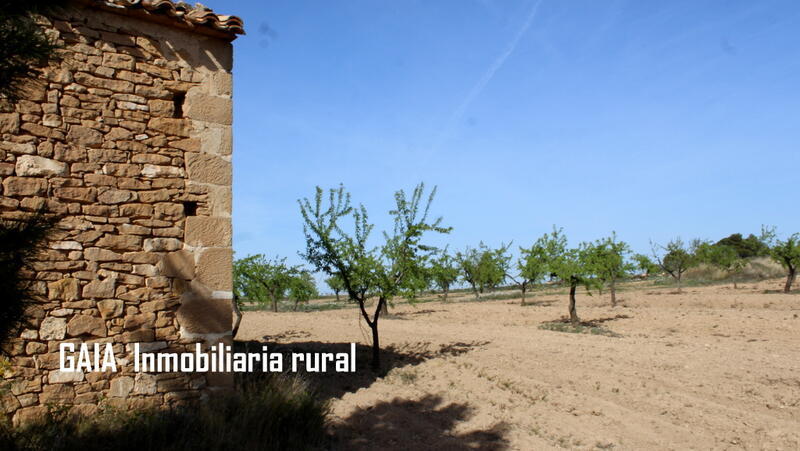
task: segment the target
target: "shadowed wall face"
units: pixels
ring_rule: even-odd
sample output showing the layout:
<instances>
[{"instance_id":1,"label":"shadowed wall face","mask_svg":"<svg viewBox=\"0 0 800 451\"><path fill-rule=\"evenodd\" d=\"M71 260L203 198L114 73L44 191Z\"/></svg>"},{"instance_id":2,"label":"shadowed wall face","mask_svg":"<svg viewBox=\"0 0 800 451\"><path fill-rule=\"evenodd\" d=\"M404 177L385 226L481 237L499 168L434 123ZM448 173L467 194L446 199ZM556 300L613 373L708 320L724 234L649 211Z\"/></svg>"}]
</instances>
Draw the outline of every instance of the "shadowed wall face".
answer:
<instances>
[{"instance_id":1,"label":"shadowed wall face","mask_svg":"<svg viewBox=\"0 0 800 451\"><path fill-rule=\"evenodd\" d=\"M9 389L0 393L0 408L18 424L43 414L46 403L73 403L79 413L92 414L100 402L126 408L165 404L201 397L209 391L231 385L232 375L196 374L137 374L133 372L132 343L142 342L142 351L182 352L194 349L194 343L230 342L232 289L231 214L232 34L196 32L141 11L110 12L78 1L54 17L41 20L48 34L64 46L59 60L52 62L28 88L19 104L0 108L0 216L7 219L26 215L43 205L64 217L46 251L39 256L31 275L38 300L30 311L31 324L7 347L14 367L5 376ZM62 342L113 344L118 372L59 372L59 347Z\"/></svg>"}]
</instances>

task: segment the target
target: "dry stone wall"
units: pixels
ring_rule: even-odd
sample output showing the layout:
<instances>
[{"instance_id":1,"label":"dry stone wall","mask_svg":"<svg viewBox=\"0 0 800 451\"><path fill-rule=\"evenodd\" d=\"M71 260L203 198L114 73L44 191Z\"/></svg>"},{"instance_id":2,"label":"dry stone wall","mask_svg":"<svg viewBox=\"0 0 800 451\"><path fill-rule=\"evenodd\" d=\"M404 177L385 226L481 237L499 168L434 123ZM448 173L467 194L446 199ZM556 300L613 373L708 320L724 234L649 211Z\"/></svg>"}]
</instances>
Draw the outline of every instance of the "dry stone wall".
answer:
<instances>
[{"instance_id":1,"label":"dry stone wall","mask_svg":"<svg viewBox=\"0 0 800 451\"><path fill-rule=\"evenodd\" d=\"M194 343L213 344L230 340L232 284L231 193L232 47L228 39L209 36L129 15L116 14L76 3L59 15L42 21L49 33L61 43L60 59L44 69L39 80L29 84L23 101L0 110L0 218L18 218L42 207L63 217L47 249L38 258L30 275L38 300L28 313L32 324L7 346L13 367L5 371L0 406L17 424L41 415L49 404L70 403L78 411L89 415L104 404L130 408L164 404L198 398L218 388L230 387L232 377L224 374L133 373L131 343L141 342L143 351L181 352L194 349ZM59 372L59 343L113 343L118 372Z\"/></svg>"}]
</instances>

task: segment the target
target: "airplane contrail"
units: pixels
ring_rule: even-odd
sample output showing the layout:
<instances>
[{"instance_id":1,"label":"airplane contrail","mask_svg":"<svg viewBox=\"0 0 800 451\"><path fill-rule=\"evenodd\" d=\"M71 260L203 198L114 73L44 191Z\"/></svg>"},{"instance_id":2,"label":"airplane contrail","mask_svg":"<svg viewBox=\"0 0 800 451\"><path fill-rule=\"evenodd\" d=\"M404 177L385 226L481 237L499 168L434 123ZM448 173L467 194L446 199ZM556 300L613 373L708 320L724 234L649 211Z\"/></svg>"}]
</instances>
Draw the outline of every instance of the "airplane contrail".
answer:
<instances>
[{"instance_id":1,"label":"airplane contrail","mask_svg":"<svg viewBox=\"0 0 800 451\"><path fill-rule=\"evenodd\" d=\"M464 115L469 106L479 95L513 52L520 41L531 25L535 17L542 0L537 0L533 5L525 21L507 46L486 70L478 81L472 88L459 106L455 110L438 136L431 150L434 152L438 150Z\"/></svg>"}]
</instances>

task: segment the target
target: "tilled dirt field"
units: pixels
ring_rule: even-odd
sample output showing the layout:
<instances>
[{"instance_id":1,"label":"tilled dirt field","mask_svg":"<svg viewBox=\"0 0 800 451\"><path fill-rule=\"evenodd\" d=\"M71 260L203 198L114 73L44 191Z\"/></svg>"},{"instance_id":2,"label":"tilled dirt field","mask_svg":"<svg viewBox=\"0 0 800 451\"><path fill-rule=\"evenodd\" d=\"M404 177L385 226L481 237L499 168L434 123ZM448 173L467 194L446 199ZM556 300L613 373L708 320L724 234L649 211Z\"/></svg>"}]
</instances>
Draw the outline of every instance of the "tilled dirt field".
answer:
<instances>
[{"instance_id":1,"label":"tilled dirt field","mask_svg":"<svg viewBox=\"0 0 800 451\"><path fill-rule=\"evenodd\" d=\"M331 400L333 416L331 427L337 449L463 449L678 449L800 449L800 294L779 294L780 279L734 288L723 285L685 289L677 295L672 288L634 287L618 294L622 305L611 308L608 295L578 296L578 312L581 318L621 336L570 333L539 329L540 324L565 316L568 302L564 294L536 294L523 308L518 299L398 305L380 324L385 372L377 376L368 369L369 334L356 309L303 313L246 312L237 340L257 340L288 349L347 351L350 342L359 343L359 372L345 375L332 373L310 377Z\"/></svg>"}]
</instances>

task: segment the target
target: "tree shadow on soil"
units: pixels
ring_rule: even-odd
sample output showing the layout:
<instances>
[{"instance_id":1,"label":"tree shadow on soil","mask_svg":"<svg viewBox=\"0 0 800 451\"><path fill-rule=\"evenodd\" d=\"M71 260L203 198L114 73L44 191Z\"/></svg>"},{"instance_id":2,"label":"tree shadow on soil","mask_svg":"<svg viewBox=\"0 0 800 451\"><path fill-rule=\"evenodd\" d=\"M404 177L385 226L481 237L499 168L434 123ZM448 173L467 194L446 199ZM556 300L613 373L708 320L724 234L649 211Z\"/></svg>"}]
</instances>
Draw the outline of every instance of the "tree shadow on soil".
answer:
<instances>
[{"instance_id":1,"label":"tree shadow on soil","mask_svg":"<svg viewBox=\"0 0 800 451\"><path fill-rule=\"evenodd\" d=\"M619 314L611 317L606 317L589 320L583 320L579 322L579 325L586 327L600 327L604 323L621 319L629 319L633 317L623 314ZM571 324L570 318L566 316L562 316L562 317L556 320L548 321L542 323L544 324L554 324L556 323Z\"/></svg>"},{"instance_id":2,"label":"tree shadow on soil","mask_svg":"<svg viewBox=\"0 0 800 451\"><path fill-rule=\"evenodd\" d=\"M332 425L333 436L331 445L333 450L476 450L507 450L510 444L505 437L509 425L499 423L486 430L459 433L454 430L460 422L468 420L474 409L465 404L445 404L441 397L434 395L427 395L418 400L395 399L357 410L348 417Z\"/></svg>"},{"instance_id":3,"label":"tree shadow on soil","mask_svg":"<svg viewBox=\"0 0 800 451\"><path fill-rule=\"evenodd\" d=\"M550 306L558 302L557 300L536 300L532 301L527 301L523 304L516 302L509 303L519 305L522 307L536 307L534 306L545 307Z\"/></svg>"},{"instance_id":4,"label":"tree shadow on soil","mask_svg":"<svg viewBox=\"0 0 800 451\"><path fill-rule=\"evenodd\" d=\"M347 393L351 393L370 386L377 380L384 377L391 370L419 364L430 359L461 355L473 349L481 347L490 342L457 342L439 345L435 345L428 342L406 343L398 345L391 345L381 349L381 369L377 372L370 369L372 351L371 346L356 343L356 373L336 373L331 366L327 372L310 373L303 371L298 371L311 385L322 399L340 398ZM284 372L291 371L291 353L350 353L350 343L334 343L310 341L277 343L275 338L302 337L302 332L292 331L286 336L265 336L263 341L234 341L234 351L260 353L263 346L267 346L270 353L276 352L283 354ZM236 373L240 383L256 382L261 378L269 377L269 374L255 372L251 373Z\"/></svg>"}]
</instances>

